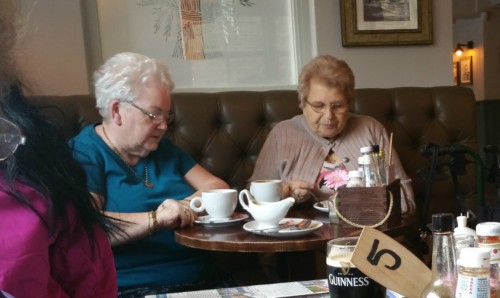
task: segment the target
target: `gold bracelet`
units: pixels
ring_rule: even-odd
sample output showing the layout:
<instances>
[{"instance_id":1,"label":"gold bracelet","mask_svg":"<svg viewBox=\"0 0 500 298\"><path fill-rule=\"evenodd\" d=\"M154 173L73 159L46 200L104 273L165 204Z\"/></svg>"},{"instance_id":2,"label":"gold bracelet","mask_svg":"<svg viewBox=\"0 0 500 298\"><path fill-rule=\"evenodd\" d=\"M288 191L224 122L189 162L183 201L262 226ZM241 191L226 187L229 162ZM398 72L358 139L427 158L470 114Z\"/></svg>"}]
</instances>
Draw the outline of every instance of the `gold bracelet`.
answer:
<instances>
[{"instance_id":1,"label":"gold bracelet","mask_svg":"<svg viewBox=\"0 0 500 298\"><path fill-rule=\"evenodd\" d=\"M148 231L149 235L152 235L153 234L153 230L151 224L151 220L152 216L151 212L148 212Z\"/></svg>"},{"instance_id":2,"label":"gold bracelet","mask_svg":"<svg viewBox=\"0 0 500 298\"><path fill-rule=\"evenodd\" d=\"M152 235L158 231L159 229L156 213L156 211L150 211L148 214L148 230L150 235ZM152 221L152 226L151 224Z\"/></svg>"}]
</instances>

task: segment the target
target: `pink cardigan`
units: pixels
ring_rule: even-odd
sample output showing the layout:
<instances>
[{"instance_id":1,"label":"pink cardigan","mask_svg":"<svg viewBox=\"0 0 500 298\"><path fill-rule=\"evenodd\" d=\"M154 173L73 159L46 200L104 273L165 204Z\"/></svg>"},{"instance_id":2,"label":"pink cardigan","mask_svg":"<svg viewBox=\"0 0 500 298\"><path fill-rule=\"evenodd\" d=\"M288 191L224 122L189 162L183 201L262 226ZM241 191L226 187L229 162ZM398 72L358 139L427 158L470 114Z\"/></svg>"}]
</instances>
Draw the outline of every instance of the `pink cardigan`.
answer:
<instances>
[{"instance_id":1,"label":"pink cardigan","mask_svg":"<svg viewBox=\"0 0 500 298\"><path fill-rule=\"evenodd\" d=\"M347 124L341 134L333 142L320 137L310 129L303 115L298 115L291 119L280 122L272 129L263 146L257 159L251 180L266 179L280 179L286 182L294 180L302 180L314 182L317 178L327 155L331 149L335 151L337 156L342 159L347 169L352 170L358 169L358 157L360 153L359 149L365 146L378 144L385 152L389 152L388 136L383 125L371 117L362 115L350 114ZM395 168L395 177L401 179L402 190L401 205L403 213L414 213L416 209L411 181L405 172L397 154L394 150L392 162Z\"/></svg>"},{"instance_id":2,"label":"pink cardigan","mask_svg":"<svg viewBox=\"0 0 500 298\"><path fill-rule=\"evenodd\" d=\"M25 205L20 203L7 193L0 191L0 290L17 297L117 297L116 275L113 257L109 242L104 232L100 228L95 229L96 238L93 254L89 241L82 224L76 217L75 209L71 206L66 207L69 223L66 227L58 223L53 234L49 234L47 227L36 214ZM29 187L17 183L16 188L24 195L48 222L48 212L46 203L36 191Z\"/></svg>"}]
</instances>

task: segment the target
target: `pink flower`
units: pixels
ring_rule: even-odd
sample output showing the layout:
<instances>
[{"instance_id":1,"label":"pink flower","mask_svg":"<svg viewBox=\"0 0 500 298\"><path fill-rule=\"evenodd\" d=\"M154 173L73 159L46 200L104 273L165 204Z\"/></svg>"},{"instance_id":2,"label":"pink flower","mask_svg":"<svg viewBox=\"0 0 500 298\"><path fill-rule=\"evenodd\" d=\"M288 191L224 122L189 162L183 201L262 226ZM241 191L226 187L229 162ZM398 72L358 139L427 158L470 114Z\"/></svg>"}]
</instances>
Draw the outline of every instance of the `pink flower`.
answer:
<instances>
[{"instance_id":1,"label":"pink flower","mask_svg":"<svg viewBox=\"0 0 500 298\"><path fill-rule=\"evenodd\" d=\"M348 175L348 171L345 169L340 169L338 168L328 174L324 177L325 181L325 185L331 189L337 190L339 188L347 184L349 178Z\"/></svg>"}]
</instances>

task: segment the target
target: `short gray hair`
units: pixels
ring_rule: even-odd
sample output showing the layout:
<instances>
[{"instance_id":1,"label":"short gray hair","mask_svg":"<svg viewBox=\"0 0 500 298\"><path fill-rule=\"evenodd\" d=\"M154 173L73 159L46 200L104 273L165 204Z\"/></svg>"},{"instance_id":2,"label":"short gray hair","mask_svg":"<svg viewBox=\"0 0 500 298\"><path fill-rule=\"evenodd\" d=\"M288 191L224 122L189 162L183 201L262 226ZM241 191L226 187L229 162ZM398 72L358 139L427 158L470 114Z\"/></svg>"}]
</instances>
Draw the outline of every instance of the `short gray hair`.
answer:
<instances>
[{"instance_id":1,"label":"short gray hair","mask_svg":"<svg viewBox=\"0 0 500 298\"><path fill-rule=\"evenodd\" d=\"M354 96L355 78L352 70L346 62L338 59L330 55L319 55L308 62L302 69L299 78L298 90L299 98L299 107L303 108L309 94L311 85L311 81L316 80L329 88L336 88L345 95L349 103L351 103Z\"/></svg>"},{"instance_id":2,"label":"short gray hair","mask_svg":"<svg viewBox=\"0 0 500 298\"><path fill-rule=\"evenodd\" d=\"M158 60L141 54L125 52L117 54L108 59L94 74L94 82L96 101L96 105L101 115L105 119L109 117L109 103L113 100L132 102L141 94L143 88L148 86L158 80L169 92L173 90L174 84L165 64Z\"/></svg>"}]
</instances>

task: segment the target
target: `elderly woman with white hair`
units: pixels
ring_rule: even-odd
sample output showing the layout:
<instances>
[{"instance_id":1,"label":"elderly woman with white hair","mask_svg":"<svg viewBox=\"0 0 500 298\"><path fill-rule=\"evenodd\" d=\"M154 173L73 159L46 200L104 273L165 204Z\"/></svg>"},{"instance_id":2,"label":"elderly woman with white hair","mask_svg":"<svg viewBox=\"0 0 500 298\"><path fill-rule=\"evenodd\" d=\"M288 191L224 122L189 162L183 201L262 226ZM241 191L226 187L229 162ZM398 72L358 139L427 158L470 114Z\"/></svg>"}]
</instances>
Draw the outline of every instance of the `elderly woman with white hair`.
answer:
<instances>
[{"instance_id":1,"label":"elderly woman with white hair","mask_svg":"<svg viewBox=\"0 0 500 298\"><path fill-rule=\"evenodd\" d=\"M158 60L134 53L120 53L110 58L95 74L95 94L99 111L103 118L102 123L93 124L83 129L70 143L75 155L87 172L89 190L100 207L107 215L125 221L122 227L128 236L111 238L116 263L119 291L119 297L132 297L157 293L197 289L210 286L211 269L208 258L203 252L181 246L175 242L173 229L192 226L196 216L189 207L189 201L203 190L228 188L228 184L213 175L194 161L190 156L164 137L167 130L171 103L170 93L174 86L166 66Z\"/></svg>"}]
</instances>

